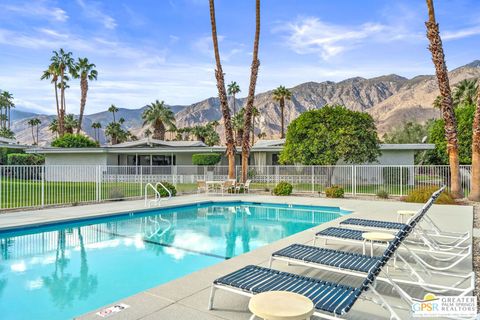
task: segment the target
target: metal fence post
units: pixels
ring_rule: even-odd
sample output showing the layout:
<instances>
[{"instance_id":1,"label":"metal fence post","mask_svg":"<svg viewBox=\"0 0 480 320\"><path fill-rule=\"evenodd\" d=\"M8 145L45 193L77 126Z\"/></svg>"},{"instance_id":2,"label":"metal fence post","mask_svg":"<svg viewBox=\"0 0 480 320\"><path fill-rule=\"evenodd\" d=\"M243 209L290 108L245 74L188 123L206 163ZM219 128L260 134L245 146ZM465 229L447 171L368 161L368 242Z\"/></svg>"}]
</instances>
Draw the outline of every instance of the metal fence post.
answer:
<instances>
[{"instance_id":1,"label":"metal fence post","mask_svg":"<svg viewBox=\"0 0 480 320\"><path fill-rule=\"evenodd\" d=\"M311 182L312 186L311 191L313 194L315 191L315 180L314 171L314 167L312 164L311 168L312 172L311 173Z\"/></svg>"},{"instance_id":2,"label":"metal fence post","mask_svg":"<svg viewBox=\"0 0 480 320\"><path fill-rule=\"evenodd\" d=\"M400 196L403 196L403 166L400 166Z\"/></svg>"},{"instance_id":3,"label":"metal fence post","mask_svg":"<svg viewBox=\"0 0 480 320\"><path fill-rule=\"evenodd\" d=\"M95 196L96 202L98 202L100 201L99 188L99 178L100 166L96 166L95 171L95 182L96 198Z\"/></svg>"},{"instance_id":4,"label":"metal fence post","mask_svg":"<svg viewBox=\"0 0 480 320\"><path fill-rule=\"evenodd\" d=\"M143 168L144 167L140 166L140 195L143 195L143 191L144 193L143 188Z\"/></svg>"},{"instance_id":5,"label":"metal fence post","mask_svg":"<svg viewBox=\"0 0 480 320\"><path fill-rule=\"evenodd\" d=\"M357 190L356 175L356 166L354 165L352 165L352 172L353 170L352 180L353 190L352 190L354 198L355 196L356 198L356 192L357 194L356 188Z\"/></svg>"},{"instance_id":6,"label":"metal fence post","mask_svg":"<svg viewBox=\"0 0 480 320\"><path fill-rule=\"evenodd\" d=\"M45 165L44 165L40 168L42 168L41 181L41 207L44 207L45 203Z\"/></svg>"}]
</instances>

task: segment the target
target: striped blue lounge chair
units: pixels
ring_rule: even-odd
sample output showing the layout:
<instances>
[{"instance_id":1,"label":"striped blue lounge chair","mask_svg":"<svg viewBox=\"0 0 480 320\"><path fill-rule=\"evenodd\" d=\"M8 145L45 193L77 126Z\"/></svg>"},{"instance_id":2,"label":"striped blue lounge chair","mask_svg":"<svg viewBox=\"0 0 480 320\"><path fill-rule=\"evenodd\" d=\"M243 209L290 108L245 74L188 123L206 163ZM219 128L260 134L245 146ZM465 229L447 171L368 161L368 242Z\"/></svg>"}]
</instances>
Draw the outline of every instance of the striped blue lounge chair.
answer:
<instances>
[{"instance_id":1,"label":"striped blue lounge chair","mask_svg":"<svg viewBox=\"0 0 480 320\"><path fill-rule=\"evenodd\" d=\"M401 319L387 302L375 289L374 282L395 251L396 248L408 233L410 226L408 226L404 229L400 230L398 234L386 249L383 256L379 258L364 276L364 280L360 286L354 287L341 284L279 271L273 269L250 265L215 280L212 285L208 309L212 309L216 290L220 289L246 296L252 296L261 292L274 291L287 291L301 294L312 300L315 308L315 316L327 319L335 319L348 313L358 299L368 291L381 301L381 305L389 311L392 319Z\"/></svg>"},{"instance_id":2,"label":"striped blue lounge chair","mask_svg":"<svg viewBox=\"0 0 480 320\"><path fill-rule=\"evenodd\" d=\"M406 249L417 258L419 263L431 270L442 271L451 269L460 263L465 259L471 256L472 246L462 247L457 247L457 253L451 250L455 248L447 248L440 246L436 243L432 242L430 238L426 237L422 237L422 247L415 246L411 248L404 246L401 247ZM313 244L316 245L316 240L320 239L324 240L326 245L328 240L334 240L363 245L363 254L365 254L365 247L366 243L363 237L364 230L344 228L340 227L329 227L315 234ZM425 204L412 218L410 218L407 224L403 224L402 229L409 225L417 226L420 221L424 218L427 212L446 187L442 188L433 193L429 200ZM441 266L434 266L419 256L414 252L427 254L433 257L437 260L445 262L454 261L450 264ZM384 242L374 242L374 244L384 246Z\"/></svg>"}]
</instances>

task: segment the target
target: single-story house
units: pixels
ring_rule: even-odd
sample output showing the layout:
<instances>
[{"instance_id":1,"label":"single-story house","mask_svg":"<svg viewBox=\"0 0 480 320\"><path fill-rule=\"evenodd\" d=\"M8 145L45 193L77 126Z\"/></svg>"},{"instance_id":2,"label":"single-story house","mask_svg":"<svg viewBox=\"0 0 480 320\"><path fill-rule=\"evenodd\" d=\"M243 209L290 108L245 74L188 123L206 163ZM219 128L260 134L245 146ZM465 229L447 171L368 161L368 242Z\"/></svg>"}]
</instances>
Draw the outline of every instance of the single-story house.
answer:
<instances>
[{"instance_id":1,"label":"single-story house","mask_svg":"<svg viewBox=\"0 0 480 320\"><path fill-rule=\"evenodd\" d=\"M101 165L124 166L183 166L192 165L192 155L199 153L225 153L225 146L208 146L200 141L165 141L146 138L141 140L123 143L111 146L105 146L97 148L56 148L52 147L32 148L25 151L28 153L45 154L45 165ZM434 149L434 144L380 144L382 154L375 164L386 165L414 165L414 155L416 151ZM255 143L251 150L250 164L261 166L278 164L279 155L285 142L284 138L277 140L261 140ZM237 147L237 163L240 163L241 147ZM228 160L224 156L220 164L226 165Z\"/></svg>"}]
</instances>

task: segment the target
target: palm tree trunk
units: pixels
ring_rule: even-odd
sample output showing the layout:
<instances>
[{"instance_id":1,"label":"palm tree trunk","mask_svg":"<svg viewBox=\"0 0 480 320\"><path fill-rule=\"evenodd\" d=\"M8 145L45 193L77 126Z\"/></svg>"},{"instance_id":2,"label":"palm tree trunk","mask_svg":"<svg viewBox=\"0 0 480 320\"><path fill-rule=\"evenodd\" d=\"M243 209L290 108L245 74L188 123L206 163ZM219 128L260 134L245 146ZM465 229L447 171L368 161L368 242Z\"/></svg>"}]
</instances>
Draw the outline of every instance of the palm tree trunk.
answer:
<instances>
[{"instance_id":1,"label":"palm tree trunk","mask_svg":"<svg viewBox=\"0 0 480 320\"><path fill-rule=\"evenodd\" d=\"M60 117L60 110L58 94L58 83L57 76L54 76L54 87L56 103L57 115L57 130L56 134L58 134L58 120Z\"/></svg>"},{"instance_id":2,"label":"palm tree trunk","mask_svg":"<svg viewBox=\"0 0 480 320\"><path fill-rule=\"evenodd\" d=\"M471 184L471 190L468 198L473 201L480 201L480 78L478 81L477 100L472 131L472 161Z\"/></svg>"},{"instance_id":3,"label":"palm tree trunk","mask_svg":"<svg viewBox=\"0 0 480 320\"><path fill-rule=\"evenodd\" d=\"M252 117L252 111L254 103L255 92L256 84L260 62L258 58L258 54L260 33L260 0L256 0L256 27L253 50L253 56L252 60L249 90L246 107L245 106L244 124L244 128L242 146L242 163L241 178L242 182L246 182L248 175L248 161L250 154L250 136Z\"/></svg>"},{"instance_id":4,"label":"palm tree trunk","mask_svg":"<svg viewBox=\"0 0 480 320\"><path fill-rule=\"evenodd\" d=\"M60 92L60 105L58 119L58 133L61 138L64 134L64 117L65 113L64 102L65 101L64 96L65 92L64 91L64 67L61 71L61 75L60 82L62 84Z\"/></svg>"},{"instance_id":5,"label":"palm tree trunk","mask_svg":"<svg viewBox=\"0 0 480 320\"><path fill-rule=\"evenodd\" d=\"M35 140L34 131L34 127L32 124L31 129L33 144L35 145L36 144Z\"/></svg>"},{"instance_id":6,"label":"palm tree trunk","mask_svg":"<svg viewBox=\"0 0 480 320\"><path fill-rule=\"evenodd\" d=\"M36 136L37 146L39 142L39 126L37 123L36 128Z\"/></svg>"},{"instance_id":7,"label":"palm tree trunk","mask_svg":"<svg viewBox=\"0 0 480 320\"><path fill-rule=\"evenodd\" d=\"M437 79L440 92L442 99L441 105L442 115L445 122L445 135L447 142L447 148L449 159L451 178L451 190L452 194L455 198L459 198L463 197L460 178L459 161L457 130L457 125L453 107L448 75L442 43L439 32L439 27L435 19L433 0L426 0L428 9L429 19L426 23L427 33L427 37L430 42L429 50L432 52L432 60L435 66Z\"/></svg>"},{"instance_id":8,"label":"palm tree trunk","mask_svg":"<svg viewBox=\"0 0 480 320\"><path fill-rule=\"evenodd\" d=\"M82 123L87 96L88 88L88 82L86 76L82 75L81 80L81 95L80 108L78 124L77 130L77 134L80 133L82 127Z\"/></svg>"},{"instance_id":9,"label":"palm tree trunk","mask_svg":"<svg viewBox=\"0 0 480 320\"><path fill-rule=\"evenodd\" d=\"M236 111L236 107L235 94L231 95L233 96L233 114L235 117Z\"/></svg>"},{"instance_id":10,"label":"palm tree trunk","mask_svg":"<svg viewBox=\"0 0 480 320\"><path fill-rule=\"evenodd\" d=\"M233 135L233 131L227 97L224 80L224 76L221 64L218 43L215 14L214 0L209 0L210 8L210 13L213 45L216 64L215 76L217 81L217 88L225 127L226 145L227 149L226 152L228 160L228 173L229 179L235 179L235 143Z\"/></svg>"},{"instance_id":11,"label":"palm tree trunk","mask_svg":"<svg viewBox=\"0 0 480 320\"><path fill-rule=\"evenodd\" d=\"M281 139L283 139L285 138L284 125L285 120L284 119L285 100L283 97L280 101L280 105L281 119Z\"/></svg>"},{"instance_id":12,"label":"palm tree trunk","mask_svg":"<svg viewBox=\"0 0 480 320\"><path fill-rule=\"evenodd\" d=\"M8 129L12 128L11 127L11 108L9 105L8 110Z\"/></svg>"},{"instance_id":13,"label":"palm tree trunk","mask_svg":"<svg viewBox=\"0 0 480 320\"><path fill-rule=\"evenodd\" d=\"M252 148L255 143L255 118L253 115L252 120L252 143L251 141Z\"/></svg>"}]
</instances>

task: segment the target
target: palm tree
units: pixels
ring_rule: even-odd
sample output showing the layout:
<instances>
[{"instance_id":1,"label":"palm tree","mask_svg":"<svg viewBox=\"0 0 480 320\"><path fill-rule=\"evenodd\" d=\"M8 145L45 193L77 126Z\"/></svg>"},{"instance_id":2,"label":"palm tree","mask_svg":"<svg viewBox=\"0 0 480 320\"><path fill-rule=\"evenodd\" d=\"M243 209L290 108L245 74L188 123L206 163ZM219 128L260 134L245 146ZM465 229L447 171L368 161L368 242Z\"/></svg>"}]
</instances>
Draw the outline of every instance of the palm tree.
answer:
<instances>
[{"instance_id":1,"label":"palm tree","mask_svg":"<svg viewBox=\"0 0 480 320\"><path fill-rule=\"evenodd\" d=\"M471 191L468 198L473 201L480 201L480 78L477 85L476 108L474 116L473 126L472 131L472 161L471 184Z\"/></svg>"},{"instance_id":2,"label":"palm tree","mask_svg":"<svg viewBox=\"0 0 480 320\"><path fill-rule=\"evenodd\" d=\"M113 122L116 122L115 117L115 113L119 111L119 109L113 104L108 108L108 112L111 112L113 116Z\"/></svg>"},{"instance_id":3,"label":"palm tree","mask_svg":"<svg viewBox=\"0 0 480 320\"><path fill-rule=\"evenodd\" d=\"M97 80L98 74L97 70L94 69L96 66L90 63L87 58L79 58L77 63L73 69L73 74L74 78L80 78L81 96L79 117L78 124L77 133L80 133L82 124L83 118L86 102L88 89L88 81Z\"/></svg>"},{"instance_id":4,"label":"palm tree","mask_svg":"<svg viewBox=\"0 0 480 320\"><path fill-rule=\"evenodd\" d=\"M244 108L242 108L238 113L233 116L232 121L232 125L235 132L235 142L237 146L241 146L242 144L244 125Z\"/></svg>"},{"instance_id":5,"label":"palm tree","mask_svg":"<svg viewBox=\"0 0 480 320\"><path fill-rule=\"evenodd\" d=\"M57 138L58 136L58 123L57 119L53 119L49 125L48 128L51 132L56 134Z\"/></svg>"},{"instance_id":6,"label":"palm tree","mask_svg":"<svg viewBox=\"0 0 480 320\"><path fill-rule=\"evenodd\" d=\"M98 143L99 141L100 132L99 131L101 127L102 127L100 122L93 122L91 126L94 130L95 139Z\"/></svg>"},{"instance_id":7,"label":"palm tree","mask_svg":"<svg viewBox=\"0 0 480 320\"><path fill-rule=\"evenodd\" d=\"M242 146L242 157L241 180L245 183L248 178L248 161L250 154L250 136L252 117L252 110L254 106L254 102L256 85L258 73L260 62L258 58L259 43L260 33L260 0L256 0L256 25L253 50L250 79L249 90L245 110L244 128Z\"/></svg>"},{"instance_id":8,"label":"palm tree","mask_svg":"<svg viewBox=\"0 0 480 320\"><path fill-rule=\"evenodd\" d=\"M39 139L39 125L41 124L41 120L37 118L32 118L27 122L30 127L31 125L31 129L33 142L34 145L38 145ZM34 129L36 126L36 134L37 136L35 140Z\"/></svg>"},{"instance_id":9,"label":"palm tree","mask_svg":"<svg viewBox=\"0 0 480 320\"><path fill-rule=\"evenodd\" d=\"M226 153L228 160L228 175L229 179L235 179L235 144L233 135L233 131L230 112L228 105L227 95L225 87L224 76L223 70L221 64L218 42L216 26L215 11L214 0L209 0L212 35L214 54L216 63L215 76L216 77L218 93L224 122L226 142L226 146L227 148Z\"/></svg>"},{"instance_id":10,"label":"palm tree","mask_svg":"<svg viewBox=\"0 0 480 320\"><path fill-rule=\"evenodd\" d=\"M260 140L266 137L267 136L265 132L260 132L257 136L258 139Z\"/></svg>"},{"instance_id":11,"label":"palm tree","mask_svg":"<svg viewBox=\"0 0 480 320\"><path fill-rule=\"evenodd\" d=\"M285 122L284 118L285 100L291 100L292 93L285 87L284 86L280 86L274 90L273 93L273 100L279 102L280 106L281 118L281 139L285 138L284 122Z\"/></svg>"},{"instance_id":12,"label":"palm tree","mask_svg":"<svg viewBox=\"0 0 480 320\"><path fill-rule=\"evenodd\" d=\"M151 125L153 128L153 139L164 140L165 138L166 127L171 128L175 126L175 117L173 111L167 106L165 106L164 101L157 100L146 107L142 115L144 121L143 126L147 125Z\"/></svg>"},{"instance_id":13,"label":"palm tree","mask_svg":"<svg viewBox=\"0 0 480 320\"><path fill-rule=\"evenodd\" d=\"M477 81L474 79L464 79L455 85L453 93L453 105L456 106L463 104L473 105L476 99L477 91Z\"/></svg>"},{"instance_id":14,"label":"palm tree","mask_svg":"<svg viewBox=\"0 0 480 320\"><path fill-rule=\"evenodd\" d=\"M60 114L60 110L58 94L58 78L60 74L58 67L55 63L52 62L49 66L47 70L44 71L40 79L43 80L52 78L51 82L54 86L54 89L56 102L57 118Z\"/></svg>"},{"instance_id":15,"label":"palm tree","mask_svg":"<svg viewBox=\"0 0 480 320\"><path fill-rule=\"evenodd\" d=\"M253 146L255 143L255 118L259 116L260 115L259 110L255 107L253 107L252 112L252 130L251 128L252 134L252 140L251 145Z\"/></svg>"},{"instance_id":16,"label":"palm tree","mask_svg":"<svg viewBox=\"0 0 480 320\"><path fill-rule=\"evenodd\" d=\"M64 129L65 133L73 134L74 130L78 127L78 121L73 114L69 114L64 117Z\"/></svg>"},{"instance_id":17,"label":"palm tree","mask_svg":"<svg viewBox=\"0 0 480 320\"><path fill-rule=\"evenodd\" d=\"M74 64L74 60L71 52L67 52L60 48L59 52L53 51L54 55L52 56L51 61L53 65L52 69L57 70L59 74L60 80L59 86L60 90L60 103L58 117L58 131L60 136L63 136L64 132L64 119L66 112L65 94L65 90L67 87L66 83L68 79L67 73L71 73L73 69Z\"/></svg>"},{"instance_id":18,"label":"palm tree","mask_svg":"<svg viewBox=\"0 0 480 320\"><path fill-rule=\"evenodd\" d=\"M145 138L149 138L150 137L152 133L150 129L148 127L144 132L144 136Z\"/></svg>"},{"instance_id":19,"label":"palm tree","mask_svg":"<svg viewBox=\"0 0 480 320\"><path fill-rule=\"evenodd\" d=\"M233 115L237 114L236 113L236 104L235 97L237 93L241 92L239 85L234 81L232 81L227 87L227 91L228 95L232 96L233 100Z\"/></svg>"},{"instance_id":20,"label":"palm tree","mask_svg":"<svg viewBox=\"0 0 480 320\"><path fill-rule=\"evenodd\" d=\"M8 129L10 129L11 125L11 108L15 108L15 104L13 102L13 96L10 92L6 91L1 91L1 95L0 98L2 102L0 105L0 109L2 106L5 110L6 121L8 121ZM6 127L6 123L5 122L4 127Z\"/></svg>"},{"instance_id":21,"label":"palm tree","mask_svg":"<svg viewBox=\"0 0 480 320\"><path fill-rule=\"evenodd\" d=\"M460 177L458 141L457 136L457 125L453 107L451 92L448 75L442 43L439 32L439 27L436 21L433 3L433 0L426 0L429 19L425 22L427 30L427 37L430 43L429 48L436 71L436 75L439 88L442 99L442 106L441 110L445 125L445 135L447 142L447 149L449 157L451 180L451 190L454 197L459 198L463 196Z\"/></svg>"},{"instance_id":22,"label":"palm tree","mask_svg":"<svg viewBox=\"0 0 480 320\"><path fill-rule=\"evenodd\" d=\"M6 124L8 120L8 118L6 114L3 114L3 110L2 113L0 113L0 126L2 129L6 129ZM3 107L1 108L3 109Z\"/></svg>"}]
</instances>

